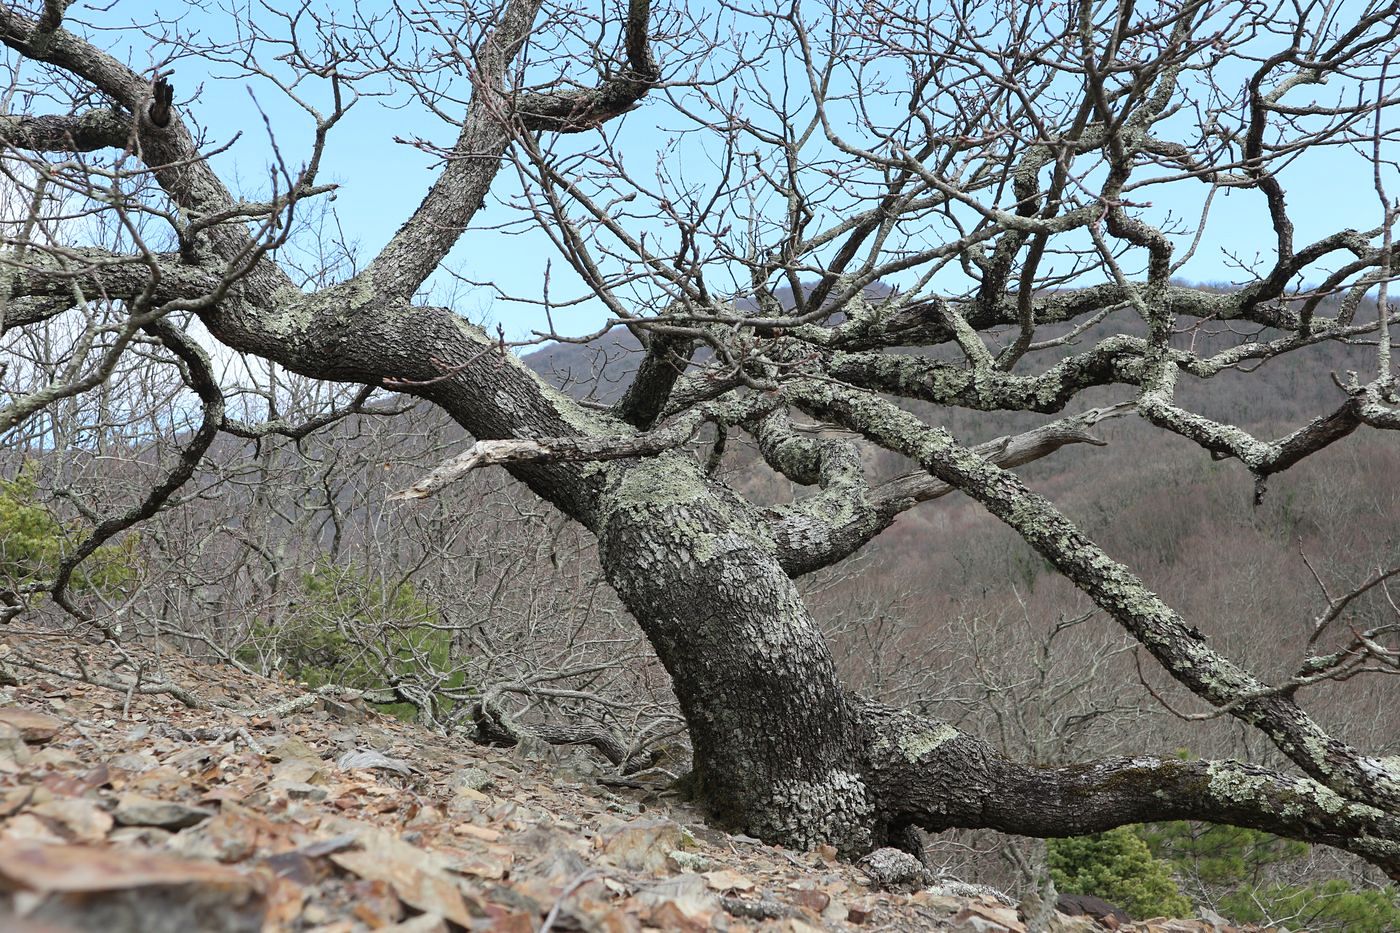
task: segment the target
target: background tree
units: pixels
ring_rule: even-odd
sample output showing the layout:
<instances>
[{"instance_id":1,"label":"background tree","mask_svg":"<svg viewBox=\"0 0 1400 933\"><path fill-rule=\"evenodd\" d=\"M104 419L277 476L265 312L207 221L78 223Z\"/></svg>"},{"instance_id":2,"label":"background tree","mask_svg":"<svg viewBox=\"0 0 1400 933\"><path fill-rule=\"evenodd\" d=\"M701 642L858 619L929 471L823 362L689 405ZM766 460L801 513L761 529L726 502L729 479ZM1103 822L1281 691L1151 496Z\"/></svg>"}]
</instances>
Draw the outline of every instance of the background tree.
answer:
<instances>
[{"instance_id":1,"label":"background tree","mask_svg":"<svg viewBox=\"0 0 1400 933\"><path fill-rule=\"evenodd\" d=\"M830 3L813 22L804 8L653 11L644 0L594 13L518 0L495 7L360 10L349 25L311 14L274 15L225 44L159 22L142 34L151 62L135 69L126 40L75 20L62 4L0 9L20 110L0 123L7 174L25 211L7 234L4 329L23 335L69 318L74 338L36 360L0 410L0 430L11 432L106 383L131 355L158 351L199 403L163 474L130 509L98 519L49 580L26 583L9 601L38 592L114 640L116 611L73 596L71 574L100 546L173 505L220 434L296 437L367 407L376 388L429 400L478 442L403 493L422 498L477 466L497 464L596 537L602 572L666 668L693 745L697 789L718 818L771 841L861 851L915 828L989 827L1032 836L1080 835L1143 820L1205 818L1347 849L1400 879L1400 763L1355 745L1343 720L1325 724L1301 706L1304 688L1398 667L1386 565L1326 599L1291 670L1255 674L1212 643L1212 617L1184 617L1009 469L1093 438L1088 427L1126 411L1216 457L1240 462L1263 497L1267 480L1364 427L1396 428L1387 285L1393 274L1393 64L1400 27L1396 3L1261 6L1209 2L910 5ZM848 559L914 505L956 491L972 499L1032 548L1031 580L1047 566L1079 589L1205 711L1256 731L1277 751L1278 765L1138 754L1063 764L1015 761L956 725L849 693L794 579ZM499 237L528 226L550 238L578 284L644 351L625 393L607 408L550 389L492 336L423 296L494 187L518 219L472 235ZM322 277L300 273L293 239L310 205L332 193L319 168L349 107L381 87L404 89L453 129L451 145L416 144L442 159L429 193L371 260ZM263 192L237 192L169 82L169 67L198 57L282 91L314 125L302 169L288 168L282 131ZM1331 404L1314 419L1269 441L1238 426L1197 389L1332 344L1357 353ZM365 386L306 422L239 420L195 321L220 345L310 378ZM1226 194L1259 202L1258 261L1241 258L1238 288L1207 289L1181 283ZM1285 182L1332 149L1356 157L1356 228L1305 231L1290 211ZM722 451L730 436L747 436L771 470L811 494L778 500L724 480ZM973 445L948 430L955 410L1051 414L1093 401L1101 406ZM673 136L640 141L629 130L656 111ZM566 304L548 278L531 300L551 315ZM710 449L701 463L687 449L700 435ZM633 158L648 143L662 158Z\"/></svg>"}]
</instances>

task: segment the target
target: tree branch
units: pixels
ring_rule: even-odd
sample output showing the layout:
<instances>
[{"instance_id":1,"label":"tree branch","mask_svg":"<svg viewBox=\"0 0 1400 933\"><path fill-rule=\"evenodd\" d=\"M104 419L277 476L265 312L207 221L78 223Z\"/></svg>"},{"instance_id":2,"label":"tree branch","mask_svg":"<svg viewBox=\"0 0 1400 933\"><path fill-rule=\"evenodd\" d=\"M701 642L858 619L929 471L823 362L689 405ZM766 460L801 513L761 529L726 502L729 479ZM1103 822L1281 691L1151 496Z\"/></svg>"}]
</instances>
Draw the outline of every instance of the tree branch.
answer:
<instances>
[{"instance_id":1,"label":"tree branch","mask_svg":"<svg viewBox=\"0 0 1400 933\"><path fill-rule=\"evenodd\" d=\"M1185 760L1152 756L1110 758L1060 767L1027 766L1002 758L983 742L947 724L858 700L858 715L866 729L867 768L892 828L912 824L934 831L950 828L990 828L1019 835L1053 837L1088 834L1135 822L1183 819L1199 819L1258 829L1296 839L1346 849L1380 867L1394 880L1400 880L1400 818L1369 806L1347 801L1319 782L1286 776L1266 768L1232 761Z\"/></svg>"},{"instance_id":2,"label":"tree branch","mask_svg":"<svg viewBox=\"0 0 1400 933\"><path fill-rule=\"evenodd\" d=\"M650 19L650 0L629 0L626 18L624 41L627 59L624 71L595 88L556 92L523 94L516 98L515 109L523 126L530 131L569 133L581 132L595 127L634 108L655 85L660 76L660 71L650 49L649 37Z\"/></svg>"},{"instance_id":3,"label":"tree branch","mask_svg":"<svg viewBox=\"0 0 1400 933\"><path fill-rule=\"evenodd\" d=\"M0 143L14 148L43 152L89 152L101 149L124 149L132 138L133 125L130 116L116 112L109 108L89 110L77 115L48 115L34 116L6 114L0 116Z\"/></svg>"},{"instance_id":4,"label":"tree branch","mask_svg":"<svg viewBox=\"0 0 1400 933\"><path fill-rule=\"evenodd\" d=\"M945 430L925 427L917 418L876 397L840 388L831 382L812 382L788 388L807 406L891 449L913 457L932 475L976 499L1011 528L1148 649L1168 673L1201 698L1217 707L1233 703L1241 696L1258 695L1259 699L1237 705L1231 714L1265 733L1283 753L1313 778L1346 798L1385 809L1400 809L1400 769L1378 764L1326 732L1289 697L1269 692L1269 686L1194 636L1185 621L1129 571L1090 541L1044 497L1033 492L1015 476L956 443Z\"/></svg>"}]
</instances>

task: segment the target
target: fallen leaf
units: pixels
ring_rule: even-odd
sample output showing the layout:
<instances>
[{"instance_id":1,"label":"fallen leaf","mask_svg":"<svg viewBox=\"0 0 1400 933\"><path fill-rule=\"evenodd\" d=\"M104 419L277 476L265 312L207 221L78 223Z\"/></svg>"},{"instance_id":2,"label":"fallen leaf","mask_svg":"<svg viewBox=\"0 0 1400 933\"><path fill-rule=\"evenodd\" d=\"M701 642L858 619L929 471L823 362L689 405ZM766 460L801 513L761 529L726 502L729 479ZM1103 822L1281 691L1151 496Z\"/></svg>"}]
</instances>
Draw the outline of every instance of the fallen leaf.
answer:
<instances>
[{"instance_id":1,"label":"fallen leaf","mask_svg":"<svg viewBox=\"0 0 1400 933\"><path fill-rule=\"evenodd\" d=\"M755 883L746 877L728 869L705 872L702 876L707 886L712 890L720 892L736 891L741 892L746 892L754 889Z\"/></svg>"},{"instance_id":2,"label":"fallen leaf","mask_svg":"<svg viewBox=\"0 0 1400 933\"><path fill-rule=\"evenodd\" d=\"M103 809L98 801L86 798L58 798L33 806L30 811L36 815L47 818L61 824L74 841L99 842L106 838L114 824L113 817Z\"/></svg>"},{"instance_id":3,"label":"fallen leaf","mask_svg":"<svg viewBox=\"0 0 1400 933\"><path fill-rule=\"evenodd\" d=\"M24 890L35 905L27 914L34 919L88 929L90 917L128 918L128 922L103 927L109 933L138 933L147 926L144 918L159 916L165 929L201 929L210 912L218 912L221 933L255 933L261 928L266 906L264 880L217 864L174 858L166 855L85 846L17 843L0 848L0 889Z\"/></svg>"},{"instance_id":4,"label":"fallen leaf","mask_svg":"<svg viewBox=\"0 0 1400 933\"><path fill-rule=\"evenodd\" d=\"M53 716L22 706L0 707L0 723L5 723L17 729L20 737L25 741L40 744L50 741L65 725L64 721Z\"/></svg>"},{"instance_id":5,"label":"fallen leaf","mask_svg":"<svg viewBox=\"0 0 1400 933\"><path fill-rule=\"evenodd\" d=\"M498 842L503 835L498 831L468 823L458 823L452 826L452 831L455 835L473 838L488 842Z\"/></svg>"},{"instance_id":6,"label":"fallen leaf","mask_svg":"<svg viewBox=\"0 0 1400 933\"><path fill-rule=\"evenodd\" d=\"M8 840L62 844L68 841L54 822L31 813L21 813L7 821L0 830L0 839Z\"/></svg>"},{"instance_id":7,"label":"fallen leaf","mask_svg":"<svg viewBox=\"0 0 1400 933\"><path fill-rule=\"evenodd\" d=\"M100 763L97 767L70 774L62 772L55 772L45 775L42 782L44 786L55 794L62 796L81 797L109 784L110 774L107 765Z\"/></svg>"},{"instance_id":8,"label":"fallen leaf","mask_svg":"<svg viewBox=\"0 0 1400 933\"><path fill-rule=\"evenodd\" d=\"M0 818L7 817L17 812L31 801L34 795L34 787L20 787L7 791L4 796L0 796Z\"/></svg>"},{"instance_id":9,"label":"fallen leaf","mask_svg":"<svg viewBox=\"0 0 1400 933\"><path fill-rule=\"evenodd\" d=\"M720 910L719 899L707 889L707 881L700 875L682 875L647 887L634 896L636 901L651 908L647 918L653 925L669 930L704 930L709 927L711 918Z\"/></svg>"},{"instance_id":10,"label":"fallen leaf","mask_svg":"<svg viewBox=\"0 0 1400 933\"><path fill-rule=\"evenodd\" d=\"M391 885L401 900L426 913L436 913L461 926L469 926L472 920L463 893L440 859L377 827L337 820L334 827L339 832L355 835L362 849L338 852L329 856L334 863L366 880L379 880Z\"/></svg>"}]
</instances>

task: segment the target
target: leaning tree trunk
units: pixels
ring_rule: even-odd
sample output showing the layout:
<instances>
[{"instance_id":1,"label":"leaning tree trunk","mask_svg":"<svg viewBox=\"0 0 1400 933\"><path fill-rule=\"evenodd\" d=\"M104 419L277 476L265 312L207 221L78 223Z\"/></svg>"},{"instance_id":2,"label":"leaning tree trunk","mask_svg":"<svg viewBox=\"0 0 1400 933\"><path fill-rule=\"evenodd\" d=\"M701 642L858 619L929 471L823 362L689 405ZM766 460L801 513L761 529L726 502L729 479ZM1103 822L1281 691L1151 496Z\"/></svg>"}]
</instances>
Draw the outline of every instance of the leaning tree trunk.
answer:
<instances>
[{"instance_id":1,"label":"leaning tree trunk","mask_svg":"<svg viewBox=\"0 0 1400 933\"><path fill-rule=\"evenodd\" d=\"M612 467L595 529L606 576L638 621L669 672L692 738L697 786L708 807L727 824L772 841L805 849L826 841L851 854L868 850L876 838L874 805L861 772L856 722L825 642L747 505L722 486L707 479L689 456L669 455Z\"/></svg>"},{"instance_id":2,"label":"leaning tree trunk","mask_svg":"<svg viewBox=\"0 0 1400 933\"><path fill-rule=\"evenodd\" d=\"M701 801L727 825L775 843L801 848L827 841L849 856L906 838L904 829L989 828L1022 835L1063 836L1096 832L1132 822L1206 818L1351 850L1400 880L1400 820L1388 812L1344 799L1317 781L1234 762L1190 761L1147 755L1059 767L1028 766L1004 758L983 741L942 722L871 703L842 690L828 649L751 508L685 456L668 455L651 460L623 461L594 469L608 476L592 522L607 577L637 619L669 671L691 733Z\"/></svg>"}]
</instances>

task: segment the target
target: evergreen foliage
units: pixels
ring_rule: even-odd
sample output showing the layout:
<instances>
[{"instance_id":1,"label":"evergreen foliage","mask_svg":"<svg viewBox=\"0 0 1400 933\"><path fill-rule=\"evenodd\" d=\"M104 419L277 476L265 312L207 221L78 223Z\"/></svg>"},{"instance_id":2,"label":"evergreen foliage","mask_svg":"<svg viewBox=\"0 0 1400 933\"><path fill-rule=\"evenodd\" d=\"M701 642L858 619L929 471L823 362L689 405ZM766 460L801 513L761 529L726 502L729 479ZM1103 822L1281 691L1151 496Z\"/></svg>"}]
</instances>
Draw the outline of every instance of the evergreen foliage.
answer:
<instances>
[{"instance_id":1,"label":"evergreen foliage","mask_svg":"<svg viewBox=\"0 0 1400 933\"><path fill-rule=\"evenodd\" d=\"M239 652L240 660L260 667L266 673L279 673L315 687L331 684L358 689L378 689L393 685L399 678L413 674L436 676L442 688L461 687L465 678L460 671L452 671L450 633L431 627L441 613L419 596L408 580L391 587L358 571L323 560L301 578L301 597L286 619L264 621L254 626L251 639ZM414 706L406 703L381 704L380 709L402 718L413 718Z\"/></svg>"},{"instance_id":2,"label":"evergreen foliage","mask_svg":"<svg viewBox=\"0 0 1400 933\"><path fill-rule=\"evenodd\" d=\"M1312 847L1261 831L1222 825L1178 821L1141 827L1141 833L1155 855L1171 862L1181 877L1195 880L1214 903L1214 910L1234 923L1281 924L1295 929L1360 931L1366 933L1400 930L1400 892L1393 887L1381 889L1358 889L1341 879L1304 884L1290 884L1278 880L1279 870L1308 857Z\"/></svg>"},{"instance_id":3,"label":"evergreen foliage","mask_svg":"<svg viewBox=\"0 0 1400 933\"><path fill-rule=\"evenodd\" d=\"M1060 892L1094 895L1119 905L1135 918L1190 916L1191 903L1180 891L1173 877L1171 864L1155 857L1134 826L1122 826L1099 834L1048 840L1050 873Z\"/></svg>"},{"instance_id":4,"label":"evergreen foliage","mask_svg":"<svg viewBox=\"0 0 1400 933\"><path fill-rule=\"evenodd\" d=\"M87 533L87 526L83 522L63 521L41 500L33 469L27 465L11 480L0 479L0 587L17 587L51 580L69 549ZM129 535L119 543L101 546L79 567L70 580L71 589L114 594L134 576L140 564L136 555L137 536Z\"/></svg>"}]
</instances>

